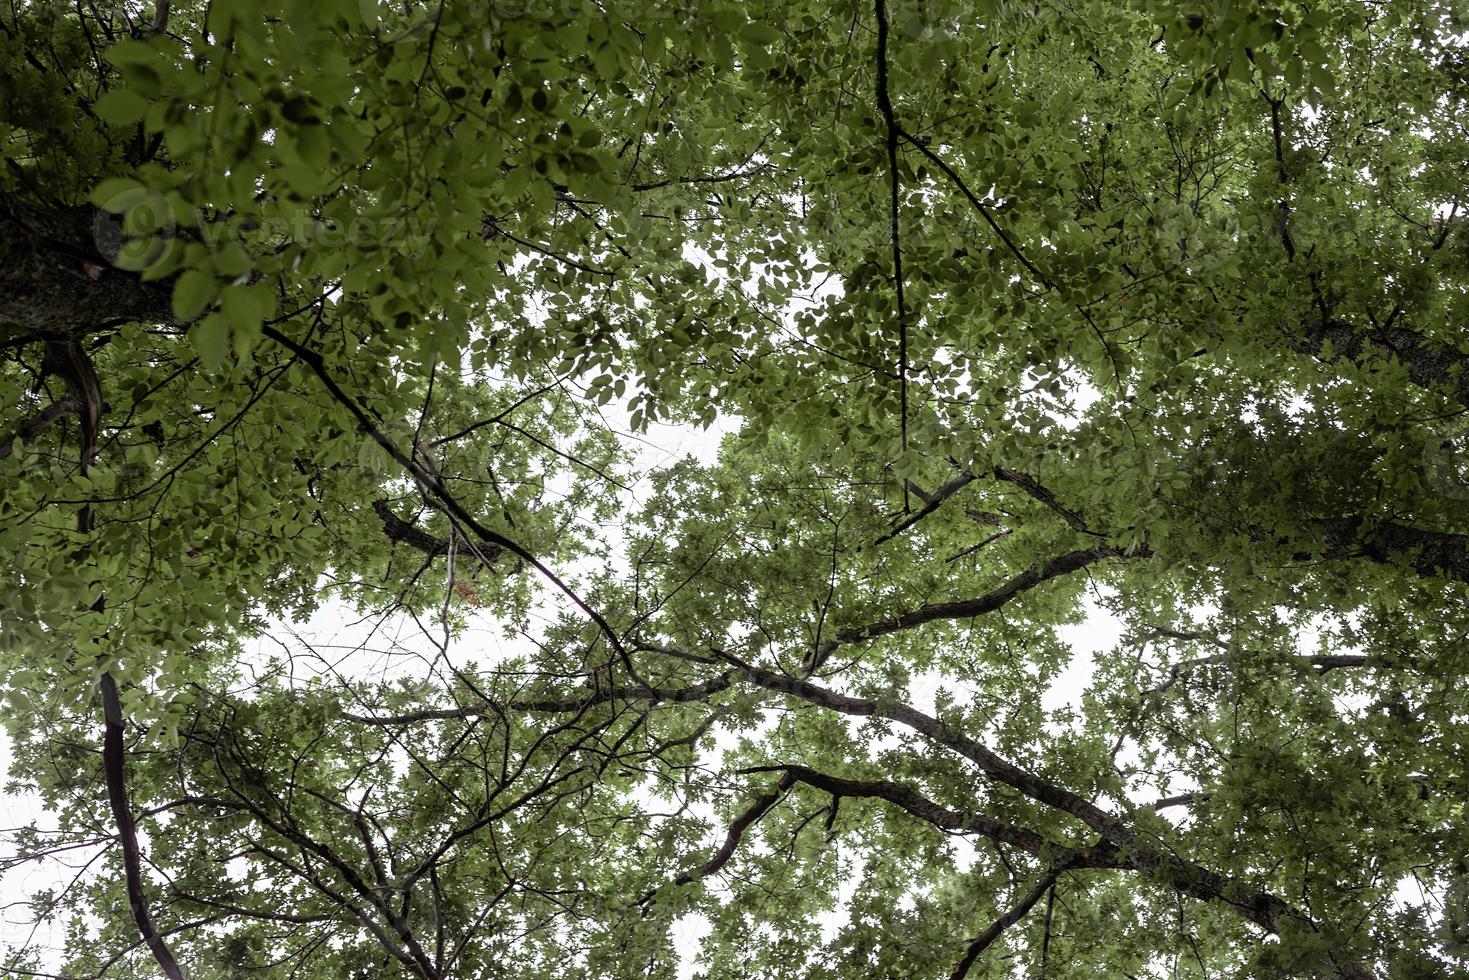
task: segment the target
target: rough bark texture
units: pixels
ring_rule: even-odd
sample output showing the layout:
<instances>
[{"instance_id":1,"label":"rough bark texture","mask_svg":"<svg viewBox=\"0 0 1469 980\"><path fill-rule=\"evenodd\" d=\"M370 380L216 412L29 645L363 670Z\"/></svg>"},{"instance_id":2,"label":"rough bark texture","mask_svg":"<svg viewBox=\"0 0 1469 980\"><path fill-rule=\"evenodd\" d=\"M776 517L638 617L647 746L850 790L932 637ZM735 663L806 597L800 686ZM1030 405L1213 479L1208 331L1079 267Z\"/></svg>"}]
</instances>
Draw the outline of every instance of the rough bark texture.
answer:
<instances>
[{"instance_id":1,"label":"rough bark texture","mask_svg":"<svg viewBox=\"0 0 1469 980\"><path fill-rule=\"evenodd\" d=\"M1400 326L1386 324L1363 331L1344 321L1329 320L1311 329L1295 343L1302 352L1331 363L1343 360L1359 364L1370 360L1375 351L1392 355L1404 365L1412 382L1423 388L1442 387L1462 405L1469 406L1469 371L1464 368L1469 357L1463 350Z\"/></svg>"},{"instance_id":2,"label":"rough bark texture","mask_svg":"<svg viewBox=\"0 0 1469 980\"><path fill-rule=\"evenodd\" d=\"M172 952L152 921L141 868L141 852L134 820L128 801L125 778L125 756L123 712L117 687L111 675L104 673L100 682L105 720L105 730L103 758L108 798L118 830L117 837L123 852L127 895L130 909L140 934L163 973L170 980L183 980L184 976Z\"/></svg>"},{"instance_id":3,"label":"rough bark texture","mask_svg":"<svg viewBox=\"0 0 1469 980\"><path fill-rule=\"evenodd\" d=\"M1439 576L1469 583L1469 535L1426 530L1390 521L1367 521L1357 517L1318 521L1326 540L1328 557L1358 557L1385 564L1401 562L1426 578Z\"/></svg>"},{"instance_id":4,"label":"rough bark texture","mask_svg":"<svg viewBox=\"0 0 1469 980\"><path fill-rule=\"evenodd\" d=\"M112 264L122 240L118 219L89 206L43 206L0 192L0 345L19 340L73 338L102 325L132 321L171 322L170 289L166 283L143 281L137 273L121 270Z\"/></svg>"}]
</instances>

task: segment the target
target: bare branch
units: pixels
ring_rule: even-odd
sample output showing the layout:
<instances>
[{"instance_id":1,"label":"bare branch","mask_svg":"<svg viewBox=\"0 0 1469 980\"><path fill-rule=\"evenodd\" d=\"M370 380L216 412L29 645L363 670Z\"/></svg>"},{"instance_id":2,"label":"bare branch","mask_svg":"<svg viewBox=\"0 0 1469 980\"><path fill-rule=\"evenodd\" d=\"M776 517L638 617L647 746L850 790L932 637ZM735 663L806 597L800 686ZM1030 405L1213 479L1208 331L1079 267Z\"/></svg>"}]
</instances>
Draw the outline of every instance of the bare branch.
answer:
<instances>
[{"instance_id":1,"label":"bare branch","mask_svg":"<svg viewBox=\"0 0 1469 980\"><path fill-rule=\"evenodd\" d=\"M170 980L183 980L184 976L172 952L152 922L142 875L140 849L134 820L128 801L126 787L123 712L116 684L110 673L102 673L100 688L105 720L103 760L108 797L118 831L117 836L123 852L127 896L134 921L163 973Z\"/></svg>"},{"instance_id":2,"label":"bare branch","mask_svg":"<svg viewBox=\"0 0 1469 980\"><path fill-rule=\"evenodd\" d=\"M796 777L788 772L768 791L759 796L730 824L722 847L707 861L698 867L679 874L671 883L675 886L684 885L717 873L733 856L747 829L762 817L796 781ZM648 892L639 899L639 904L647 904L656 894L657 889Z\"/></svg>"},{"instance_id":3,"label":"bare branch","mask_svg":"<svg viewBox=\"0 0 1469 980\"><path fill-rule=\"evenodd\" d=\"M1065 867L1049 869L1038 881L1035 886L1021 898L1019 902L1001 916L973 941L951 976L951 980L964 980L980 955L990 946L1011 926L1021 920L1038 901L1052 890L1058 878Z\"/></svg>"},{"instance_id":4,"label":"bare branch","mask_svg":"<svg viewBox=\"0 0 1469 980\"><path fill-rule=\"evenodd\" d=\"M994 611L1024 592L1052 579L1066 575L1106 558L1121 560L1145 556L1149 553L1141 550L1127 553L1103 543L1095 548L1070 552L1040 565L1031 567L985 595L965 600L928 604L914 610L859 628L839 631L835 637L822 644L808 659L804 666L807 674L816 672L835 650L844 645L867 641L936 621L971 618Z\"/></svg>"},{"instance_id":5,"label":"bare branch","mask_svg":"<svg viewBox=\"0 0 1469 980\"><path fill-rule=\"evenodd\" d=\"M12 453L13 444L18 441L25 442L35 438L51 426L57 419L78 409L80 402L74 397L69 397L50 404L43 409L19 423L13 432L0 437L0 461L9 458Z\"/></svg>"}]
</instances>

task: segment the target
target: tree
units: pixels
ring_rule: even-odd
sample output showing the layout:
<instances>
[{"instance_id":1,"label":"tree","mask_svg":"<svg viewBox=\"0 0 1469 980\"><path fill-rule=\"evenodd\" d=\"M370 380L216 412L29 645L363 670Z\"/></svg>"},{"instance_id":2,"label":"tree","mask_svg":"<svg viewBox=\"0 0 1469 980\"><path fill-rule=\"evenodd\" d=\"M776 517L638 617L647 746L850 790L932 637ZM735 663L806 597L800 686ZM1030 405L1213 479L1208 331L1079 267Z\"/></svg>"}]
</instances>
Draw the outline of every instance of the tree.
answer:
<instances>
[{"instance_id":1,"label":"tree","mask_svg":"<svg viewBox=\"0 0 1469 980\"><path fill-rule=\"evenodd\" d=\"M1469 495L1462 433L1469 392L1466 27L1458 10L1423 0L769 3L547 0L76 5L33 0L0 17L4 165L0 186L0 526L5 704L16 780L53 810L60 830L13 829L10 866L78 850L91 860L67 889L28 896L33 916L68 925L59 955L23 944L4 955L7 973L71 977L676 976L685 922L707 925L698 968L712 977L1465 977ZM423 627L396 671L296 669L306 652L282 627L328 600ZM739 421L716 460L641 471L636 441L654 425ZM1115 618L1121 637L1087 660L1067 639L1089 615ZM1041 700L1067 665L1088 675L1085 694L1067 707ZM472 642L476 623L521 639L503 656ZM251 644L269 636L283 652L263 665Z\"/></svg>"}]
</instances>

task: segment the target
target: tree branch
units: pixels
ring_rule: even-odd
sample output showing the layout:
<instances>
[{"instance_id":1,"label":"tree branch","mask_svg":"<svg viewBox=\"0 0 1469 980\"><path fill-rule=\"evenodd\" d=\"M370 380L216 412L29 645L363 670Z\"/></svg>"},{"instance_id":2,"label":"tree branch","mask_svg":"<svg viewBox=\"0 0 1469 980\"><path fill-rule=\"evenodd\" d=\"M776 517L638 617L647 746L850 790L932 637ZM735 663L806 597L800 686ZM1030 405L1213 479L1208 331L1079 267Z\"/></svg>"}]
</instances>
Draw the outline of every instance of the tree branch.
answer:
<instances>
[{"instance_id":1,"label":"tree branch","mask_svg":"<svg viewBox=\"0 0 1469 980\"><path fill-rule=\"evenodd\" d=\"M1086 535L1104 539L1107 535L1090 529L1081 515L1061 504L1054 494L1029 475L1012 469L996 466L993 472L998 479L1015 484L1032 497L1061 516L1073 530Z\"/></svg>"},{"instance_id":2,"label":"tree branch","mask_svg":"<svg viewBox=\"0 0 1469 980\"><path fill-rule=\"evenodd\" d=\"M900 179L898 164L899 129L890 97L887 50L889 31L885 0L874 0L877 26L876 77L876 100L886 126L886 147L890 181L889 224L899 329L900 437L902 452L907 450L908 395L907 390L908 328L904 289L899 211L900 195Z\"/></svg>"},{"instance_id":3,"label":"tree branch","mask_svg":"<svg viewBox=\"0 0 1469 980\"><path fill-rule=\"evenodd\" d=\"M939 487L931 494L916 494L925 502L922 508L908 517L874 542L875 547L895 538L903 532L937 510L947 499L974 481L976 477L966 472Z\"/></svg>"},{"instance_id":4,"label":"tree branch","mask_svg":"<svg viewBox=\"0 0 1469 980\"><path fill-rule=\"evenodd\" d=\"M1023 918L1035 904L1051 890L1065 867L1055 867L1043 874L1034 887L1022 897L1018 903L1002 915L973 941L951 976L951 980L964 980L981 953L999 939L1003 932Z\"/></svg>"},{"instance_id":5,"label":"tree branch","mask_svg":"<svg viewBox=\"0 0 1469 980\"><path fill-rule=\"evenodd\" d=\"M446 513L469 529L484 543L508 550L533 568L568 598L598 627L606 641L618 655L632 679L640 684L646 684L637 671L625 646L609 622L553 571L519 543L484 526L447 492L442 482L423 468L416 459L400 450L375 423L363 408L342 389L328 370L321 354L287 336L273 326L265 325L262 334L296 354L316 375L333 399L350 413L370 436L408 473L424 488L425 492L442 504Z\"/></svg>"},{"instance_id":6,"label":"tree branch","mask_svg":"<svg viewBox=\"0 0 1469 980\"><path fill-rule=\"evenodd\" d=\"M452 538L437 538L412 523L401 518L393 511L388 499L379 499L372 502L372 508L382 521L385 534L392 541L410 546L431 557L438 557L449 554ZM504 550L494 546L469 551L467 557L490 566Z\"/></svg>"},{"instance_id":7,"label":"tree branch","mask_svg":"<svg viewBox=\"0 0 1469 980\"><path fill-rule=\"evenodd\" d=\"M1315 522L1323 532L1326 544L1324 558L1364 558L1382 564L1404 564L1425 577L1441 576L1469 584L1469 535L1427 530L1391 521L1370 521L1358 516L1322 520Z\"/></svg>"},{"instance_id":8,"label":"tree branch","mask_svg":"<svg viewBox=\"0 0 1469 980\"><path fill-rule=\"evenodd\" d=\"M100 212L91 207L49 207L35 204L9 193L0 193L0 344L79 338L103 325L130 321L172 323L170 281L144 281L137 273L121 270L112 263L121 241L121 220L110 216L99 221Z\"/></svg>"},{"instance_id":9,"label":"tree branch","mask_svg":"<svg viewBox=\"0 0 1469 980\"><path fill-rule=\"evenodd\" d=\"M10 457L14 443L30 441L50 427L57 419L78 409L79 403L75 397L69 397L52 403L18 424L13 432L0 437L0 461Z\"/></svg>"},{"instance_id":10,"label":"tree branch","mask_svg":"<svg viewBox=\"0 0 1469 980\"><path fill-rule=\"evenodd\" d=\"M143 34L144 37L152 37L165 33L170 15L171 0L158 0L152 22Z\"/></svg>"},{"instance_id":11,"label":"tree branch","mask_svg":"<svg viewBox=\"0 0 1469 980\"><path fill-rule=\"evenodd\" d=\"M1157 800L1151 804L1150 808L1157 811L1177 806L1189 806L1196 802L1206 801L1212 797L1212 793L1204 792L1189 792Z\"/></svg>"},{"instance_id":12,"label":"tree branch","mask_svg":"<svg viewBox=\"0 0 1469 980\"><path fill-rule=\"evenodd\" d=\"M884 781L843 780L800 765L781 764L744 769L739 772L784 771L802 782L835 795L883 799L944 831L980 834L1000 843L1012 844L1036 856L1045 856L1057 872L1074 869L1131 870L1196 898L1228 904L1269 933L1278 932L1281 918L1291 918L1310 926L1310 918L1276 896L1183 859L1166 846L1145 842L1134 834L1129 845L1104 838L1085 848L1060 845L1030 831L977 815L962 815L930 800L908 787Z\"/></svg>"},{"instance_id":13,"label":"tree branch","mask_svg":"<svg viewBox=\"0 0 1469 980\"><path fill-rule=\"evenodd\" d=\"M633 685L598 690L588 697L572 699L533 699L511 700L502 706L506 710L551 713L577 713L599 704L617 701L634 702L638 701L682 703L707 701L712 695L728 689L733 684L734 672L728 671L706 682L685 688L662 688ZM482 702L455 708L431 709L397 715L375 717L343 712L342 717L353 722L379 726L410 725L427 721L463 719L480 716L491 710L491 706Z\"/></svg>"},{"instance_id":14,"label":"tree branch","mask_svg":"<svg viewBox=\"0 0 1469 980\"><path fill-rule=\"evenodd\" d=\"M981 743L940 720L904 704L842 695L812 683L749 665L741 665L744 677L757 686L845 714L862 717L873 716L889 719L912 729L975 763L985 774L1052 808L1068 813L1119 845L1131 844L1136 835L1119 818L1107 813L1082 797L1022 769L991 751Z\"/></svg>"},{"instance_id":15,"label":"tree branch","mask_svg":"<svg viewBox=\"0 0 1469 980\"><path fill-rule=\"evenodd\" d=\"M900 131L899 135L937 166L955 185L1007 248L1030 273L1046 288L1053 288L1050 279L1028 259L995 219L992 212L971 190L959 174L941 157L930 149L926 144L905 131Z\"/></svg>"},{"instance_id":16,"label":"tree branch","mask_svg":"<svg viewBox=\"0 0 1469 980\"><path fill-rule=\"evenodd\" d=\"M1052 579L1077 571L1105 558L1121 560L1148 555L1145 551L1124 552L1109 545L1101 544L1094 548L1069 552L1020 573L989 593L971 599L928 604L914 610L859 628L842 630L811 654L803 666L807 675L817 671L835 650L844 645L863 642L939 620L972 618L998 609L1022 593Z\"/></svg>"},{"instance_id":17,"label":"tree branch","mask_svg":"<svg viewBox=\"0 0 1469 980\"><path fill-rule=\"evenodd\" d=\"M1288 657L1284 662L1313 667L1320 675L1337 669L1382 665L1381 659L1366 655L1343 654L1339 655L1305 655ZM1170 666L1167 677L1162 684L1141 692L1142 696L1161 696L1171 689L1181 677L1182 673L1195 667L1230 663L1238 658L1236 654L1223 654L1189 659Z\"/></svg>"},{"instance_id":18,"label":"tree branch","mask_svg":"<svg viewBox=\"0 0 1469 980\"><path fill-rule=\"evenodd\" d=\"M761 818L796 782L796 777L788 772L768 791L757 797L731 824L727 831L725 841L718 851L699 867L681 873L671 883L675 886L684 885L717 873L733 856L747 829ZM653 889L639 898L639 904L644 905L651 901L658 889Z\"/></svg>"},{"instance_id":19,"label":"tree branch","mask_svg":"<svg viewBox=\"0 0 1469 980\"><path fill-rule=\"evenodd\" d=\"M1414 330L1389 323L1367 329L1360 329L1342 320L1323 317L1319 323L1307 327L1304 334L1293 338L1293 346L1300 352L1327 363L1342 361L1360 365L1370 360L1374 347L1388 353L1403 365L1411 382L1426 390L1442 385L1451 397L1462 406L1469 407L1469 354L1457 347L1434 339Z\"/></svg>"},{"instance_id":20,"label":"tree branch","mask_svg":"<svg viewBox=\"0 0 1469 980\"><path fill-rule=\"evenodd\" d=\"M1089 849L1083 858L1082 852L1066 844L1050 840L1035 832L976 813L961 813L937 803L907 785L885 780L857 780L838 777L799 764L777 764L740 769L740 774L780 771L785 773L795 780L826 792L833 796L883 800L945 832L983 836L996 842L1012 845L1032 855L1056 854L1067 860L1075 858L1088 866L1109 867L1122 865L1108 863L1117 857L1118 852L1109 846Z\"/></svg>"},{"instance_id":21,"label":"tree branch","mask_svg":"<svg viewBox=\"0 0 1469 980\"><path fill-rule=\"evenodd\" d=\"M170 980L183 980L184 976L172 952L152 922L142 876L140 851L136 828L127 797L124 765L125 761L123 713L116 683L110 673L103 673L100 683L105 725L104 732L103 765L109 801L118 831L117 836L123 852L127 896L134 921L163 973Z\"/></svg>"}]
</instances>

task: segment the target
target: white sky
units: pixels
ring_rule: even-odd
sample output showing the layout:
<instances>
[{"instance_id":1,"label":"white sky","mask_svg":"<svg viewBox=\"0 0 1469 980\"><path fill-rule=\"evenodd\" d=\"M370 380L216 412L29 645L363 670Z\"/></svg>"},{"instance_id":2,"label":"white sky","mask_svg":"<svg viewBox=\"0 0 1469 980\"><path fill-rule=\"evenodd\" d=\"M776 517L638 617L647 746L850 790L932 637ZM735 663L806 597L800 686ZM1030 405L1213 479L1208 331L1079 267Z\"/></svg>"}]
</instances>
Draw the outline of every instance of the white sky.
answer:
<instances>
[{"instance_id":1,"label":"white sky","mask_svg":"<svg viewBox=\"0 0 1469 980\"><path fill-rule=\"evenodd\" d=\"M342 604L329 604L304 623L281 624L274 640L264 639L251 644L256 662L281 652L281 641L290 647L302 669L310 669L312 656L301 656L304 643L346 675L365 676L388 672L422 676L423 663L435 652L416 624L406 617L384 624L366 622ZM1082 599L1086 617L1081 623L1060 627L1060 636L1072 651L1071 660L1040 696L1047 712L1067 706L1076 707L1091 681L1095 654L1113 648L1122 635L1122 624L1089 595ZM641 441L638 471L646 474L688 454L707 464L715 460L721 436L736 429L735 420L722 420L706 432L690 426L654 425ZM8 903L41 889L62 887L97 850L87 847L56 859L24 863L0 875L0 893ZM470 658L484 666L521 651L521 644L507 639L490 617L482 617L454 640L449 652L460 662ZM25 907L0 903L0 946L34 942L55 949L63 936L60 923L32 923ZM0 826L11 828L33 822L44 829L56 826L33 794L0 793ZM685 915L675 925L676 948L681 956L681 978L694 976L698 949L710 926L700 915ZM931 712L939 676L925 674L915 679L909 693L911 704ZM851 897L857 876L854 872L840 887L838 910L822 918L823 935L830 939L842 923L841 909ZM716 847L725 830L706 804L701 814L712 821L709 849ZM1404 882L1397 900L1416 904L1424 900L1415 882ZM715 756L734 743L732 737L717 736L711 751ZM0 776L5 772L10 754L8 744L0 744ZM608 421L625 431L626 419L607 409ZM634 501L641 501L645 478L632 484ZM548 606L556 605L556 597L547 594ZM376 635L370 644L366 638L375 629ZM0 858L8 857L0 843ZM719 882L710 882L718 895Z\"/></svg>"},{"instance_id":2,"label":"white sky","mask_svg":"<svg viewBox=\"0 0 1469 980\"><path fill-rule=\"evenodd\" d=\"M338 671L347 676L421 675L424 662L436 652L413 620L403 617L388 623L367 622L341 603L329 603L304 623L279 624L272 637L252 642L250 661L261 662L288 646L302 670ZM721 418L708 430L664 424L653 425L639 440L638 471L646 475L688 454L707 464L715 461L722 436L737 430L738 420ZM1076 658L1043 696L1047 708L1077 702L1089 679L1092 654L1109 647L1121 630L1119 624L1090 603L1088 622L1065 628L1065 637L1075 648ZM89 847L54 860L28 862L0 875L0 894L13 899L46 888L61 888L97 850ZM453 641L450 652L457 659L473 659L485 665L523 651L521 644L506 639L495 623L483 616ZM0 907L0 944L25 944L32 936L43 947L57 948L63 935L61 923L31 923L27 908L14 906ZM0 793L0 826L11 828L34 822L45 829L56 825L32 793ZM683 977L693 977L699 941L708 931L708 924L697 915L683 916L676 927ZM931 711L937 676L910 691L919 706ZM627 418L610 406L602 411L608 422L626 436ZM10 753L8 743L0 745L0 774L5 773ZM712 750L717 754L734 743L730 736L719 736ZM635 501L640 503L647 476L631 484ZM839 913L823 923L823 929L833 936L840 923ZM843 904L851 896L855 875L840 889ZM715 820L711 850L724 831ZM706 807L703 815L713 821L713 810ZM304 645L315 652L303 655ZM0 858L7 856L0 844Z\"/></svg>"}]
</instances>

